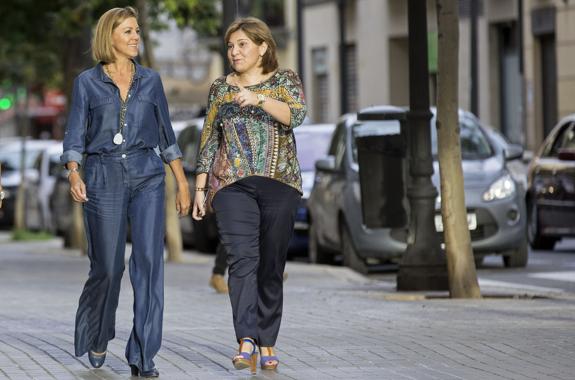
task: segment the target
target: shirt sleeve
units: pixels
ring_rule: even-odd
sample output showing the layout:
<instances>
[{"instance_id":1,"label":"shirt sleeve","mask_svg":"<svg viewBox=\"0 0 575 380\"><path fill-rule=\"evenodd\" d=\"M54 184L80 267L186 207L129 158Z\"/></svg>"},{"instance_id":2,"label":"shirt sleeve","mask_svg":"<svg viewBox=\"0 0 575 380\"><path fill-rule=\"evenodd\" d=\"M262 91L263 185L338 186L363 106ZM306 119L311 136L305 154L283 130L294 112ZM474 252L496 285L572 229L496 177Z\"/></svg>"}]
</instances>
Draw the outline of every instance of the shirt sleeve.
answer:
<instances>
[{"instance_id":1,"label":"shirt sleeve","mask_svg":"<svg viewBox=\"0 0 575 380\"><path fill-rule=\"evenodd\" d=\"M196 173L208 173L210 170L220 143L221 128L216 121L219 103L216 101L217 97L217 90L218 86L215 81L211 86L208 98L207 111L202 130L197 164L196 169Z\"/></svg>"},{"instance_id":2,"label":"shirt sleeve","mask_svg":"<svg viewBox=\"0 0 575 380\"><path fill-rule=\"evenodd\" d=\"M156 89L158 98L157 99L157 115L160 131L159 148L161 158L166 164L183 156L177 144L175 135L170 119L168 105L163 86L159 74L156 74Z\"/></svg>"},{"instance_id":3,"label":"shirt sleeve","mask_svg":"<svg viewBox=\"0 0 575 380\"><path fill-rule=\"evenodd\" d=\"M307 108L304 97L303 86L299 77L293 70L286 70L284 74L285 78L280 84L283 101L288 104L290 111L290 121L289 125L282 125L284 129L292 129L302 124L307 112Z\"/></svg>"},{"instance_id":4,"label":"shirt sleeve","mask_svg":"<svg viewBox=\"0 0 575 380\"><path fill-rule=\"evenodd\" d=\"M76 77L74 81L71 101L71 105L68 116L63 143L63 153L60 158L62 164L66 165L69 162L74 161L81 165L85 148L85 140L88 118L89 106L85 88L80 77Z\"/></svg>"}]
</instances>

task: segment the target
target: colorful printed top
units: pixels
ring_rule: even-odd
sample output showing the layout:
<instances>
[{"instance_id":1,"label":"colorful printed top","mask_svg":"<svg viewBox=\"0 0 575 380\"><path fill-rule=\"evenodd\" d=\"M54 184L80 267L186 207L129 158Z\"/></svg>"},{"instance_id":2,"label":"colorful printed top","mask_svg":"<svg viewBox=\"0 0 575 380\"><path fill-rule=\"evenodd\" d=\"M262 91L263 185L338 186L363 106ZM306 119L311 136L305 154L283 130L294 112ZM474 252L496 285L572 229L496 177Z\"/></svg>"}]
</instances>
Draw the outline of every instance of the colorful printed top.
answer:
<instances>
[{"instance_id":1,"label":"colorful printed top","mask_svg":"<svg viewBox=\"0 0 575 380\"><path fill-rule=\"evenodd\" d=\"M222 188L248 176L263 176L280 181L295 188L301 193L301 175L296 153L296 147L293 129L302 123L306 114L306 108L301 81L295 72L283 69L278 71L268 79L258 84L244 87L252 91L288 104L291 116L290 125L282 125L261 108L256 106L248 106L241 108L233 99L239 88L226 82L225 76L216 79L210 88L207 114L203 126L196 173L208 173L209 179L208 204L210 204L216 192Z\"/></svg>"}]
</instances>

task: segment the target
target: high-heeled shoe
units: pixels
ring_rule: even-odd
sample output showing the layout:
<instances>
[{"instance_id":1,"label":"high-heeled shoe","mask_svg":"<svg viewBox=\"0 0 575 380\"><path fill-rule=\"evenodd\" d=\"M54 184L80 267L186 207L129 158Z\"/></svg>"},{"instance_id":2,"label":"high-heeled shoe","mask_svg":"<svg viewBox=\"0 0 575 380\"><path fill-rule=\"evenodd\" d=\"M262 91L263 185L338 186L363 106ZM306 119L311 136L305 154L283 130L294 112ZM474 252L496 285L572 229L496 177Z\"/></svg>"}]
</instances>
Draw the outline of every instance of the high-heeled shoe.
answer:
<instances>
[{"instance_id":1,"label":"high-heeled shoe","mask_svg":"<svg viewBox=\"0 0 575 380\"><path fill-rule=\"evenodd\" d=\"M264 351L260 345L259 349L260 353L260 366L262 370L276 370L279 364L279 360L277 356L275 355L270 355L268 356L264 355ZM265 347L268 351L268 353L272 352L272 348L266 347Z\"/></svg>"},{"instance_id":2,"label":"high-heeled shoe","mask_svg":"<svg viewBox=\"0 0 575 380\"><path fill-rule=\"evenodd\" d=\"M106 357L107 352L105 351L101 353L98 353L93 351L89 351L88 354L89 361L94 368L99 368L104 364Z\"/></svg>"},{"instance_id":3,"label":"high-heeled shoe","mask_svg":"<svg viewBox=\"0 0 575 380\"><path fill-rule=\"evenodd\" d=\"M155 368L145 371L140 371L138 367L135 365L130 365L131 373L132 376L140 377L145 378L152 378L159 377L159 371Z\"/></svg>"},{"instance_id":4,"label":"high-heeled shoe","mask_svg":"<svg viewBox=\"0 0 575 380\"><path fill-rule=\"evenodd\" d=\"M257 360L257 354L256 345L254 340L250 338L244 338L240 340L240 344L237 355L233 357L232 361L235 368L239 370L241 369L250 368L252 374L256 374ZM247 343L251 344L252 348L251 353L246 352L242 352L242 346Z\"/></svg>"}]
</instances>

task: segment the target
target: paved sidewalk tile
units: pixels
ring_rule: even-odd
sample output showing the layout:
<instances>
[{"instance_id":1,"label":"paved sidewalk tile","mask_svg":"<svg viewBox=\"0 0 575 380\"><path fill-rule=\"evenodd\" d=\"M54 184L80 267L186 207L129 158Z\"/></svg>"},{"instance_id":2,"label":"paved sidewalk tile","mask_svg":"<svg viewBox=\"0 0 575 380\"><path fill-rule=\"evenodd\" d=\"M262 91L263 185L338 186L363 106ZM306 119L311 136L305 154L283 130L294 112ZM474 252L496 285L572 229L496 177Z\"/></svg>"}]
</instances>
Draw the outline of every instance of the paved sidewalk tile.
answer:
<instances>
[{"instance_id":1,"label":"paved sidewalk tile","mask_svg":"<svg viewBox=\"0 0 575 380\"><path fill-rule=\"evenodd\" d=\"M402 298L394 296L393 284L371 281L344 268L288 263L289 278L285 284L284 318L277 347L281 363L277 372L259 370L256 376L232 369L231 358L237 349L232 328L230 303L227 296L216 294L208 285L213 256L192 253L187 256L186 264L166 264L165 317L163 345L155 361L163 379L173 380L208 379L312 379L435 379L440 380L463 379L560 379L571 380L575 378L575 296L568 294L548 298L463 300ZM38 243L0 242L0 379L70 379L101 380L130 379L130 372L124 357L125 345L131 329L132 292L127 272L124 277L117 318L117 338L110 342L106 364L100 369L91 368L86 356L77 359L73 353L73 326L78 298L88 271L88 261L76 252L60 250L60 240Z\"/></svg>"}]
</instances>

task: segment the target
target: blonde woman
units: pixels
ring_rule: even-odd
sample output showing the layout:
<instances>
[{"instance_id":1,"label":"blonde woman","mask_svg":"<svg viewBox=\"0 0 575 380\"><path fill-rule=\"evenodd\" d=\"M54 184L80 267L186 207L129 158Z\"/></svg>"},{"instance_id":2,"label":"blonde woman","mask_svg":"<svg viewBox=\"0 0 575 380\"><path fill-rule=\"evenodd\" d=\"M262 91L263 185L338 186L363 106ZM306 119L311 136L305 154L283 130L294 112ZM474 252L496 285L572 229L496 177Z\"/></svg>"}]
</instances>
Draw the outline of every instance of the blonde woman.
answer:
<instances>
[{"instance_id":1,"label":"blonde woman","mask_svg":"<svg viewBox=\"0 0 575 380\"><path fill-rule=\"evenodd\" d=\"M274 351L282 316L283 292L283 276L289 240L292 235L296 210L302 193L300 167L297 159L293 129L301 124L306 113L302 84L296 72L278 68L275 43L267 25L257 18L243 18L232 23L225 34L227 54L233 73L218 79L211 85L207 115L202 132L192 216L196 219L202 219L209 205L215 210L220 239L227 252L229 267L229 292L232 306L234 327L239 347L238 353L232 360L236 369L250 368L255 373L258 347L261 357L260 364L262 369L276 369L280 361Z\"/></svg>"},{"instance_id":2,"label":"blonde woman","mask_svg":"<svg viewBox=\"0 0 575 380\"><path fill-rule=\"evenodd\" d=\"M91 364L96 368L104 365L108 341L115 337L115 317L124 265L125 248L128 220L131 226L132 250L129 265L130 277L134 292L134 310L133 327L126 349L126 357L133 375L144 377L159 377L153 359L162 344L163 299L164 201L164 162L168 163L177 180L178 186L176 206L181 215L187 214L190 206L190 195L180 159L181 155L170 123L167 103L159 74L136 63L140 38L136 10L130 7L112 9L103 14L97 23L92 44L93 57L98 62L96 66L80 74L75 81L64 141L64 152L61 159L69 171L70 192L74 200L83 204L90 268L89 276L80 298L76 319L75 354L80 357L87 352ZM83 179L78 170L83 165ZM161 151L159 157L154 149Z\"/></svg>"}]
</instances>

